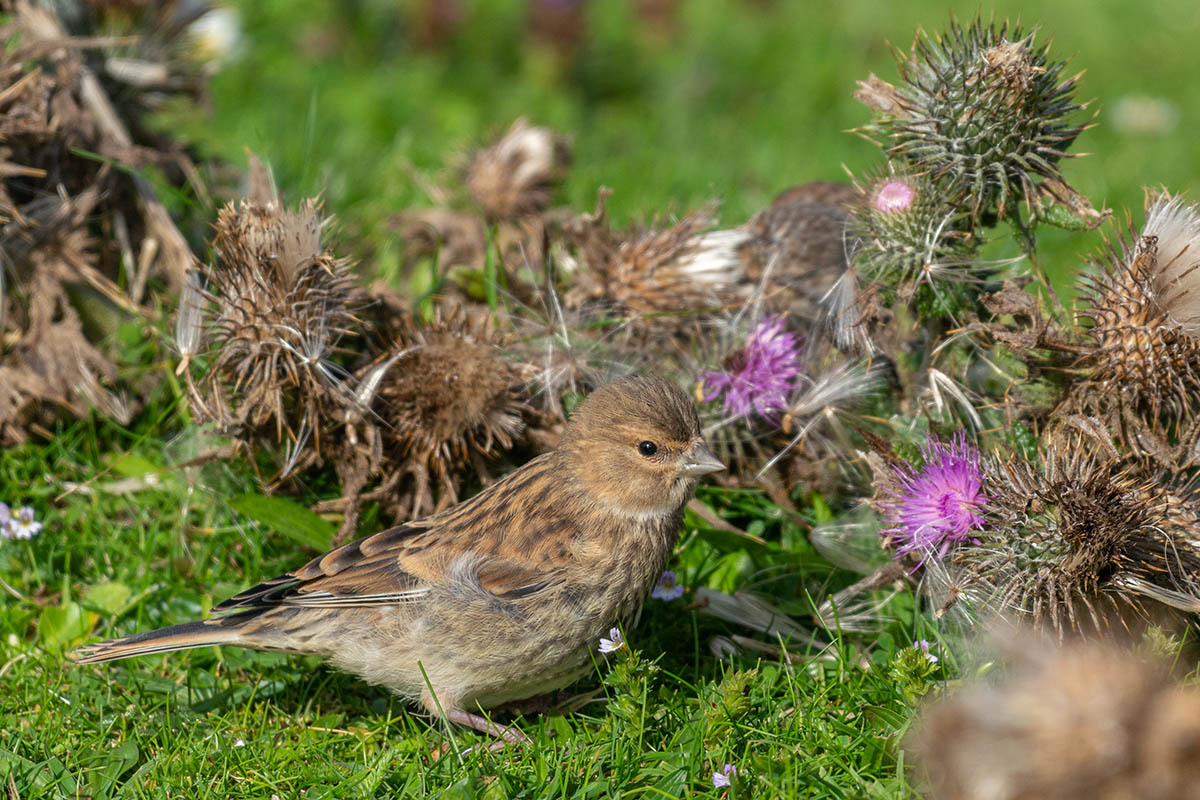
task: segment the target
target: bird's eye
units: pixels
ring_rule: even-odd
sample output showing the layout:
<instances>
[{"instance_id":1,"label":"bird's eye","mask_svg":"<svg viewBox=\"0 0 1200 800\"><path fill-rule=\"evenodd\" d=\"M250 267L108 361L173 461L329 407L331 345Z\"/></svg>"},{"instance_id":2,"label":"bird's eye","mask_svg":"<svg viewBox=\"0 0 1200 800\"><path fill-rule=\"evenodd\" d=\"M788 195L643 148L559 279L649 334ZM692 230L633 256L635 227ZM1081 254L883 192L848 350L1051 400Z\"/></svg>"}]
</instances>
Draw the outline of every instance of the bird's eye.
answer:
<instances>
[{"instance_id":1,"label":"bird's eye","mask_svg":"<svg viewBox=\"0 0 1200 800\"><path fill-rule=\"evenodd\" d=\"M646 440L639 443L638 448L639 453L643 456L648 457L655 455L658 451L658 447L654 442Z\"/></svg>"}]
</instances>

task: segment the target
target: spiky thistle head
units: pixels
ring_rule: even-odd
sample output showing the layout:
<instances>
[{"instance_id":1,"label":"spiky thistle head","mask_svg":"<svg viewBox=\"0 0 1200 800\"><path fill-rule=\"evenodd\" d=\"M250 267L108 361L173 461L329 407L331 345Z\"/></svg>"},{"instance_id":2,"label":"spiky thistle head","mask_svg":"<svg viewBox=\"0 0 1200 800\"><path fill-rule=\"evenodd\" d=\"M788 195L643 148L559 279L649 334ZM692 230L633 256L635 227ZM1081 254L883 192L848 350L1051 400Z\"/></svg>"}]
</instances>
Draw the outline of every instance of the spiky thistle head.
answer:
<instances>
[{"instance_id":1,"label":"spiky thistle head","mask_svg":"<svg viewBox=\"0 0 1200 800\"><path fill-rule=\"evenodd\" d=\"M691 311L719 307L746 294L740 246L748 240L748 234L739 230L711 230L717 222L712 208L692 212L670 228L636 230L622 235L609 230L602 193L597 214L582 215L569 226L568 232L577 244L587 268L576 277L576 284L564 295L568 305L578 307L592 302L614 306L617 313L634 314Z\"/></svg>"},{"instance_id":2,"label":"spiky thistle head","mask_svg":"<svg viewBox=\"0 0 1200 800\"><path fill-rule=\"evenodd\" d=\"M547 281L528 305L513 302L501 325L509 334L509 352L536 372L530 382L534 400L553 420L562 421L565 417L564 401L569 403L618 378L636 371L642 360L631 355L628 348L621 345L629 326L619 320L609 319L602 308L567 308L555 286Z\"/></svg>"},{"instance_id":3,"label":"spiky thistle head","mask_svg":"<svg viewBox=\"0 0 1200 800\"><path fill-rule=\"evenodd\" d=\"M208 397L192 392L193 410L224 428L235 429L273 424L278 439L286 431L294 441L302 419L315 426L320 405L327 401L339 406L353 397L341 384L345 374L332 358L339 339L351 332L357 323L352 310L355 288L348 260L335 257L320 244L324 224L317 201L310 199L293 211L283 207L264 167L254 158L251 165L251 197L220 210L213 245L216 261L202 268L207 287L202 292L210 305L205 311L206 338L213 354L204 384Z\"/></svg>"},{"instance_id":4,"label":"spiky thistle head","mask_svg":"<svg viewBox=\"0 0 1200 800\"><path fill-rule=\"evenodd\" d=\"M878 505L891 526L880 531L895 549L897 558L916 553L922 562L929 558L942 559L957 542L976 542L985 524L984 512L991 501L985 489L980 451L966 441L965 433L959 432L948 443L931 436L921 447L922 465L904 463L893 467L895 486L881 486L880 490L889 497Z\"/></svg>"},{"instance_id":5,"label":"spiky thistle head","mask_svg":"<svg viewBox=\"0 0 1200 800\"><path fill-rule=\"evenodd\" d=\"M466 185L472 197L490 221L513 220L543 211L550 205L555 189L565 176L570 162L570 148L566 139L548 128L533 126L523 119L518 119L500 139L475 155L467 170Z\"/></svg>"},{"instance_id":6,"label":"spiky thistle head","mask_svg":"<svg viewBox=\"0 0 1200 800\"><path fill-rule=\"evenodd\" d=\"M1194 416L1200 391L1200 208L1163 195L1152 204L1141 233L1109 245L1097 262L1098 272L1084 276L1080 296L1083 307L1077 316L1089 326L1082 331L1088 346L1080 365L1088 371L1088 378L1075 389L1075 399L1088 411L1100 411L1114 406L1134 411L1153 430L1171 430L1180 421Z\"/></svg>"},{"instance_id":7,"label":"spiky thistle head","mask_svg":"<svg viewBox=\"0 0 1200 800\"><path fill-rule=\"evenodd\" d=\"M1190 612L1200 611L1200 544L1194 533L1200 520L1190 492L1176 493L1160 482L1144 477L1075 435L1047 446L1037 464L1015 457L1002 464L993 464L984 477L991 501L985 515L987 532L976 546L962 548L953 556L954 567L968 585L975 584L975 595L986 596L987 611L1022 618L1058 631L1103 631L1113 625L1129 627L1156 604Z\"/></svg>"},{"instance_id":8,"label":"spiky thistle head","mask_svg":"<svg viewBox=\"0 0 1200 800\"><path fill-rule=\"evenodd\" d=\"M947 204L945 196L929 178L890 168L884 175L856 182L864 200L851 207L847 230L854 247L851 257L858 274L869 286L886 287L906 302L920 289L944 293L950 284L972 281L982 277L975 257L978 241L970 232L964 213Z\"/></svg>"},{"instance_id":9,"label":"spiky thistle head","mask_svg":"<svg viewBox=\"0 0 1200 800\"><path fill-rule=\"evenodd\" d=\"M510 447L525 429L531 368L506 359L489 317L473 320L458 307L445 311L439 308L433 320L425 323L412 318L399 330L398 358L379 385L376 408L387 427L385 435L404 471L412 476L411 512L414 516L456 503L464 475L475 474L486 479L485 460Z\"/></svg>"},{"instance_id":10,"label":"spiky thistle head","mask_svg":"<svg viewBox=\"0 0 1200 800\"><path fill-rule=\"evenodd\" d=\"M901 159L918 172L927 173L951 204L968 209L976 222L987 213L1007 214L1012 204L1023 200L1030 208L1039 206L1039 194L1067 190L1058 166L1066 151L1087 126L1071 120L1084 106L1074 101L1075 77L1063 77L1065 62L1050 59L1048 45L1036 46L1033 33L978 18L966 28L952 20L944 37L919 32L909 53L895 52L902 82L895 87L873 76L855 95L879 115L864 131L885 140L889 158Z\"/></svg>"}]
</instances>

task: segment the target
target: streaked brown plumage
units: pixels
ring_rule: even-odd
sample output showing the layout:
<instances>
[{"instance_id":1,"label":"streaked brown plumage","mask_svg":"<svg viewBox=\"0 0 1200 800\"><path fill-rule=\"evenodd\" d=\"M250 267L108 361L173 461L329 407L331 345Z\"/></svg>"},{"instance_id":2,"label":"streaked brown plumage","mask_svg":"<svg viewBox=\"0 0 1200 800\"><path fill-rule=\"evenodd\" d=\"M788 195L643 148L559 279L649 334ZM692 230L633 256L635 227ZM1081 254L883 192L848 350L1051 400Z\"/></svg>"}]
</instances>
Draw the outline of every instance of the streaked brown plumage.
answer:
<instances>
[{"instance_id":1,"label":"streaked brown plumage","mask_svg":"<svg viewBox=\"0 0 1200 800\"><path fill-rule=\"evenodd\" d=\"M78 654L83 663L218 644L319 655L338 667L420 703L429 712L516 741L521 735L497 729L473 711L564 687L586 671L600 636L617 620L631 620L662 570L678 535L684 508L700 475L724 468L703 442L694 404L679 387L655 377L628 378L595 391L580 407L566 427L558 449L538 457L474 497L446 511L337 548L293 572L251 588L216 607L218 616L85 647Z\"/></svg>"}]
</instances>

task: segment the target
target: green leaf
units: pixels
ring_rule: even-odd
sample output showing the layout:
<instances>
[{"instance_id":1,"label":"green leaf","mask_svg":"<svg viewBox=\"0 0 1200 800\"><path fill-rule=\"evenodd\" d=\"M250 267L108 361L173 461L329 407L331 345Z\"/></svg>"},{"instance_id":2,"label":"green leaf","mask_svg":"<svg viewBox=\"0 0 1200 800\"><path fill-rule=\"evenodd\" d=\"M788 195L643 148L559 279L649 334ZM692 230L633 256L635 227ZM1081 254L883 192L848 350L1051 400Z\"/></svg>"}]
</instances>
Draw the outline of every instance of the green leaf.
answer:
<instances>
[{"instance_id":1,"label":"green leaf","mask_svg":"<svg viewBox=\"0 0 1200 800\"><path fill-rule=\"evenodd\" d=\"M119 614L125 607L133 593L131 588L120 582L105 582L88 588L84 593L85 602L110 616Z\"/></svg>"},{"instance_id":2,"label":"green leaf","mask_svg":"<svg viewBox=\"0 0 1200 800\"><path fill-rule=\"evenodd\" d=\"M130 453L125 453L116 458L111 462L110 467L114 472L124 477L141 477L145 475L159 472L162 468L143 456Z\"/></svg>"},{"instance_id":3,"label":"green leaf","mask_svg":"<svg viewBox=\"0 0 1200 800\"><path fill-rule=\"evenodd\" d=\"M48 650L60 650L75 641L83 638L89 632L91 625L87 612L77 603L69 602L62 606L47 607L42 612L38 627L39 634L43 647Z\"/></svg>"},{"instance_id":4,"label":"green leaf","mask_svg":"<svg viewBox=\"0 0 1200 800\"><path fill-rule=\"evenodd\" d=\"M248 493L234 498L229 502L232 508L265 526L314 550L329 550L336 527L308 509L287 498Z\"/></svg>"},{"instance_id":5,"label":"green leaf","mask_svg":"<svg viewBox=\"0 0 1200 800\"><path fill-rule=\"evenodd\" d=\"M132 741L126 741L113 748L99 748L81 757L80 761L88 767L90 781L94 797L109 797L117 787L120 777L137 763L139 756L138 746Z\"/></svg>"},{"instance_id":6,"label":"green leaf","mask_svg":"<svg viewBox=\"0 0 1200 800\"><path fill-rule=\"evenodd\" d=\"M817 525L834 520L834 515L830 507L821 494L814 492L810 498L814 516L814 524Z\"/></svg>"},{"instance_id":7,"label":"green leaf","mask_svg":"<svg viewBox=\"0 0 1200 800\"><path fill-rule=\"evenodd\" d=\"M23 787L26 792L33 789L36 793L22 796L49 796L52 791L57 790L57 796L72 796L77 792L78 786L75 780L60 759L52 757L40 763L35 762L7 749L0 748L0 775L11 776L19 787Z\"/></svg>"}]
</instances>

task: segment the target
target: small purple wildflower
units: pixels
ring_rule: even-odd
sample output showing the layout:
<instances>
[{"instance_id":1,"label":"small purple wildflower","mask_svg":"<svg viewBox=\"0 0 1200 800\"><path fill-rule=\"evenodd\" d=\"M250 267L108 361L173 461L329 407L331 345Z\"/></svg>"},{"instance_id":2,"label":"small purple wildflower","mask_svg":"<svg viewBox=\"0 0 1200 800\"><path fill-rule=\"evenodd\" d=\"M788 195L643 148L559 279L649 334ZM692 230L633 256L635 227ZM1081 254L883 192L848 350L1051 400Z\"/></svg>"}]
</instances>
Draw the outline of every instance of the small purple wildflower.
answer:
<instances>
[{"instance_id":1,"label":"small purple wildflower","mask_svg":"<svg viewBox=\"0 0 1200 800\"><path fill-rule=\"evenodd\" d=\"M721 769L714 771L711 777L712 784L716 788L726 787L731 786L733 782L737 778L738 771L735 765L726 763Z\"/></svg>"},{"instance_id":2,"label":"small purple wildflower","mask_svg":"<svg viewBox=\"0 0 1200 800\"><path fill-rule=\"evenodd\" d=\"M657 584L651 592L651 597L657 599L665 601L672 601L679 598L684 594L685 588L676 582L676 572L669 570L665 570L661 576Z\"/></svg>"},{"instance_id":3,"label":"small purple wildflower","mask_svg":"<svg viewBox=\"0 0 1200 800\"><path fill-rule=\"evenodd\" d=\"M979 452L967 443L965 436L961 431L947 444L931 436L922 448L924 465L918 469L909 465L894 468L895 475L902 488L900 492L885 490L896 499L883 504L884 515L894 525L882 531L895 546L897 559L913 551L922 554L922 562L929 556L944 557L953 543L960 541L978 541L970 535L984 525L983 512L990 499L983 489L983 475Z\"/></svg>"},{"instance_id":4,"label":"small purple wildflower","mask_svg":"<svg viewBox=\"0 0 1200 800\"><path fill-rule=\"evenodd\" d=\"M913 649L921 651L930 664L938 664L939 658L930 652L930 643L925 639L914 641L913 646L912 644Z\"/></svg>"},{"instance_id":5,"label":"small purple wildflower","mask_svg":"<svg viewBox=\"0 0 1200 800\"><path fill-rule=\"evenodd\" d=\"M621 649L625 646L625 642L619 629L615 627L610 629L609 636L600 638L599 652L606 654L615 652Z\"/></svg>"},{"instance_id":6,"label":"small purple wildflower","mask_svg":"<svg viewBox=\"0 0 1200 800\"><path fill-rule=\"evenodd\" d=\"M877 192L874 199L874 205L876 210L884 214L890 214L908 210L912 205L915 195L915 189L909 184L900 180L893 179L884 184Z\"/></svg>"},{"instance_id":7,"label":"small purple wildflower","mask_svg":"<svg viewBox=\"0 0 1200 800\"><path fill-rule=\"evenodd\" d=\"M725 413L744 418L755 412L764 419L773 420L778 412L786 408L793 381L800 372L799 361L799 336L785 330L785 320L783 316L765 318L749 336L742 350L727 359L724 370L703 372L701 377L706 394L703 399L710 402L724 393L723 407Z\"/></svg>"},{"instance_id":8,"label":"small purple wildflower","mask_svg":"<svg viewBox=\"0 0 1200 800\"><path fill-rule=\"evenodd\" d=\"M0 501L0 539L12 538L12 525L13 519L9 505Z\"/></svg>"}]
</instances>

